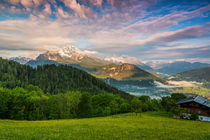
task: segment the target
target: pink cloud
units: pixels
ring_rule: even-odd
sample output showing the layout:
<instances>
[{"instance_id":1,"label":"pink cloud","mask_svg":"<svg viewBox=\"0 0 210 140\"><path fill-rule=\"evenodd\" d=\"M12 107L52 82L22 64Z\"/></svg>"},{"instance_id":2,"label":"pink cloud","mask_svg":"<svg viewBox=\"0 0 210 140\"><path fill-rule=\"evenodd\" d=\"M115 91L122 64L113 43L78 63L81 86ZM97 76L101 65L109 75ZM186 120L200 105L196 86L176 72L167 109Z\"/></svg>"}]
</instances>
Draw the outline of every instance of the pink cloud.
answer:
<instances>
[{"instance_id":1,"label":"pink cloud","mask_svg":"<svg viewBox=\"0 0 210 140\"><path fill-rule=\"evenodd\" d=\"M153 45L151 44L157 45L164 44L168 42L171 42L186 39L198 38L201 37L210 36L209 32L210 30L210 23L207 23L203 26L193 26L182 29L180 29L176 31L167 32L161 33L154 35L147 39L142 41L139 41L141 45Z\"/></svg>"},{"instance_id":2,"label":"pink cloud","mask_svg":"<svg viewBox=\"0 0 210 140\"><path fill-rule=\"evenodd\" d=\"M39 6L42 2L43 4L43 0L33 0L34 5L37 6Z\"/></svg>"},{"instance_id":3,"label":"pink cloud","mask_svg":"<svg viewBox=\"0 0 210 140\"><path fill-rule=\"evenodd\" d=\"M64 11L62 7L59 7L58 10L58 16L62 18L67 18L71 17L68 13Z\"/></svg>"},{"instance_id":4,"label":"pink cloud","mask_svg":"<svg viewBox=\"0 0 210 140\"><path fill-rule=\"evenodd\" d=\"M21 0L20 3L25 7L31 7L33 5L33 1L31 0Z\"/></svg>"},{"instance_id":5,"label":"pink cloud","mask_svg":"<svg viewBox=\"0 0 210 140\"><path fill-rule=\"evenodd\" d=\"M5 10L6 7L5 6L0 4L0 11L3 10Z\"/></svg>"},{"instance_id":6,"label":"pink cloud","mask_svg":"<svg viewBox=\"0 0 210 140\"><path fill-rule=\"evenodd\" d=\"M103 2L103 0L90 0L90 3L95 6L101 7Z\"/></svg>"},{"instance_id":7,"label":"pink cloud","mask_svg":"<svg viewBox=\"0 0 210 140\"><path fill-rule=\"evenodd\" d=\"M131 33L132 35L135 33L141 36L143 35L144 37L152 34L152 35L158 32L163 29L165 29L171 26L177 25L179 22L187 20L201 15L205 12L209 10L210 6L210 5L206 5L208 6L205 6L195 10L188 12L190 11L187 11L173 12L169 14L159 17L152 17L144 21L141 20L123 29L124 30L123 32ZM140 31L142 32L139 32Z\"/></svg>"},{"instance_id":8,"label":"pink cloud","mask_svg":"<svg viewBox=\"0 0 210 140\"><path fill-rule=\"evenodd\" d=\"M9 4L10 3L15 5L17 4L22 0L9 0Z\"/></svg>"},{"instance_id":9,"label":"pink cloud","mask_svg":"<svg viewBox=\"0 0 210 140\"><path fill-rule=\"evenodd\" d=\"M38 15L39 18L44 19L48 17L48 16L52 14L51 7L49 3L45 3L44 8L41 12L40 12L36 10L34 12L35 15Z\"/></svg>"},{"instance_id":10,"label":"pink cloud","mask_svg":"<svg viewBox=\"0 0 210 140\"><path fill-rule=\"evenodd\" d=\"M73 10L76 16L77 16L84 19L89 18L96 18L96 14L90 9L92 8L87 7L84 5L82 5L76 2L78 1L75 0L63 0L63 1L65 5L66 6Z\"/></svg>"},{"instance_id":11,"label":"pink cloud","mask_svg":"<svg viewBox=\"0 0 210 140\"><path fill-rule=\"evenodd\" d=\"M50 15L52 13L51 8L49 3L46 3L45 6L44 10L42 11L48 15Z\"/></svg>"}]
</instances>

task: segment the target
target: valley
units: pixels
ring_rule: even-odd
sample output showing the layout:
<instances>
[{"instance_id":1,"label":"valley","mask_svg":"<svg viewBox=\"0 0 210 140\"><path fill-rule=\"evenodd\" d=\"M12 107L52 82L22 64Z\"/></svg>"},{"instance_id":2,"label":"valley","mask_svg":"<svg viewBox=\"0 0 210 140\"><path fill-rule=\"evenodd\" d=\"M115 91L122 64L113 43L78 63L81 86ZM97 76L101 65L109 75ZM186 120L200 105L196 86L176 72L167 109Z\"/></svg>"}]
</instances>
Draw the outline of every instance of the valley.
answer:
<instances>
[{"instance_id":1,"label":"valley","mask_svg":"<svg viewBox=\"0 0 210 140\"><path fill-rule=\"evenodd\" d=\"M208 64L200 63L175 62L168 64L163 64L158 67L154 69L133 57L126 56L118 57L113 57L101 59L91 56L87 54L83 51L75 47L67 45L57 51L48 51L45 53L39 55L36 59L32 60L25 58L17 57L19 58L11 58L11 60L16 61L22 64L28 65L36 68L37 66L49 64L62 65L66 65L85 71L98 78L110 85L118 89L136 96L144 95L148 95L152 98L158 98L170 95L170 94L179 90L184 87L208 87L208 80L202 78L207 78L209 70L208 68L204 68L200 70L193 72L198 74L196 81L196 75L194 78L190 78L190 74L194 75L192 71L180 73L177 72L188 70L209 66ZM207 76L198 77L200 73L202 73ZM179 74L171 75L167 74L173 74L175 71ZM174 72L170 71L174 69Z\"/></svg>"},{"instance_id":2,"label":"valley","mask_svg":"<svg viewBox=\"0 0 210 140\"><path fill-rule=\"evenodd\" d=\"M210 140L210 35L210 0L119 0L0 0L0 140Z\"/></svg>"}]
</instances>

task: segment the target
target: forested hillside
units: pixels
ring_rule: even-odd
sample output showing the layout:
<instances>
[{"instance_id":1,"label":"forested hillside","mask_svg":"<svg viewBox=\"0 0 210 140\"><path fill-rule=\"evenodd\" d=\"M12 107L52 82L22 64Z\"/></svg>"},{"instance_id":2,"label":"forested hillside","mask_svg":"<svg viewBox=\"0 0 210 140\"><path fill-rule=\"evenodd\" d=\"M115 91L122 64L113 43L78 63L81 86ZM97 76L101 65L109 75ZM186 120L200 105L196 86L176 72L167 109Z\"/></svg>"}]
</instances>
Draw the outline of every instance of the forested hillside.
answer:
<instances>
[{"instance_id":1,"label":"forested hillside","mask_svg":"<svg viewBox=\"0 0 210 140\"><path fill-rule=\"evenodd\" d=\"M185 98L185 96L180 94L175 94L167 97L163 97L161 100L157 99L152 99L148 96L135 97L127 93L118 90L108 85L94 77L83 71L66 65L49 65L39 66L35 69L29 66L23 65L16 62L5 60L0 58L0 118L7 119L34 120L57 119L77 118L84 117L105 116L113 114L132 112L139 113L147 111L163 110L169 111L173 111L175 107L175 103L180 99Z\"/></svg>"},{"instance_id":2,"label":"forested hillside","mask_svg":"<svg viewBox=\"0 0 210 140\"><path fill-rule=\"evenodd\" d=\"M207 68L203 68L194 70L187 71L177 74L173 76L173 80L179 80L194 81L201 82L205 85L203 86L210 87L210 67L205 67Z\"/></svg>"},{"instance_id":3,"label":"forested hillside","mask_svg":"<svg viewBox=\"0 0 210 140\"><path fill-rule=\"evenodd\" d=\"M49 65L39 66L35 69L29 66L19 64L19 63L2 59L1 57L0 59L0 85L7 88L23 87L23 88L27 87L27 85L31 84L37 86L42 89L45 93L57 94L58 93L64 93L67 91L74 91L76 90L90 92L91 94L95 94L105 92L109 92L114 94L118 94L124 97L132 96L128 94L110 86L87 73L81 70L71 67L72 66L62 65L57 66L55 65Z\"/></svg>"},{"instance_id":4,"label":"forested hillside","mask_svg":"<svg viewBox=\"0 0 210 140\"><path fill-rule=\"evenodd\" d=\"M205 67L207 68L203 68L194 70L187 71L174 75L175 78L184 80L199 81L204 81L202 80L209 81L210 83L210 67Z\"/></svg>"}]
</instances>

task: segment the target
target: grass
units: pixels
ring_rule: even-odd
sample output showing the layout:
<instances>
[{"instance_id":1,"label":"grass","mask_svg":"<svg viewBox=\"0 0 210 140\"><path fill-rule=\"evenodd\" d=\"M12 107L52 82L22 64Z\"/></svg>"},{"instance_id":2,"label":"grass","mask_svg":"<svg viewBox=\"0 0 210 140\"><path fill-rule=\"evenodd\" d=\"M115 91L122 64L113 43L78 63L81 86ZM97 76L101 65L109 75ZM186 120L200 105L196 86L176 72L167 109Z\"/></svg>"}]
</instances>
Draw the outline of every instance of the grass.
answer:
<instances>
[{"instance_id":1,"label":"grass","mask_svg":"<svg viewBox=\"0 0 210 140\"><path fill-rule=\"evenodd\" d=\"M103 117L82 119L61 120L39 121L24 121L4 120L0 120L0 140L8 139L15 140L15 139L22 140L26 139L31 140L37 139L38 140L46 139L53 140L61 139L74 140L133 140L142 139L153 140L157 139L166 140L210 140L210 122L204 122L184 120L180 120L174 119L170 117L165 113L161 112L148 112L143 114L140 116L135 116L135 114L128 114L116 115L107 117Z\"/></svg>"},{"instance_id":2,"label":"grass","mask_svg":"<svg viewBox=\"0 0 210 140\"><path fill-rule=\"evenodd\" d=\"M205 97L209 99L210 99L210 88L196 87L184 87L182 88L178 88L172 89L172 92L177 93L189 93L197 95L200 95Z\"/></svg>"}]
</instances>

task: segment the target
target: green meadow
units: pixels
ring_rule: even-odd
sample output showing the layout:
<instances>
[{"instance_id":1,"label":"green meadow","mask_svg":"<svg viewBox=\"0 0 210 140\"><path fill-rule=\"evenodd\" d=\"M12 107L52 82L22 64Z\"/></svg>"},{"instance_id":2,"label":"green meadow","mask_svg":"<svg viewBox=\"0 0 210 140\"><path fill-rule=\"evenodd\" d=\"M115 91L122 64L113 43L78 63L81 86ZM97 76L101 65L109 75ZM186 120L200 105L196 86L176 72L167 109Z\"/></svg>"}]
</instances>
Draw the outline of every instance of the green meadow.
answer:
<instances>
[{"instance_id":1,"label":"green meadow","mask_svg":"<svg viewBox=\"0 0 210 140\"><path fill-rule=\"evenodd\" d=\"M174 119L166 113L162 112L145 112L147 113L138 114L137 116L133 113L127 114L115 115L106 117L102 117L81 119L58 120L36 121L26 121L4 120L0 120L0 139L2 140L6 139L17 140L15 139L22 140L26 139L29 140L40 140L44 139L51 140L57 140L61 139L72 140L130 140L141 139L156 140L154 139L168 140L172 139L177 140L210 140L210 122L203 122L186 120L182 120Z\"/></svg>"}]
</instances>

